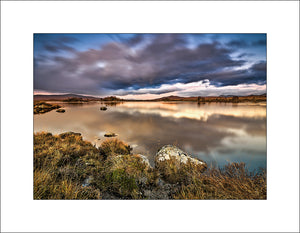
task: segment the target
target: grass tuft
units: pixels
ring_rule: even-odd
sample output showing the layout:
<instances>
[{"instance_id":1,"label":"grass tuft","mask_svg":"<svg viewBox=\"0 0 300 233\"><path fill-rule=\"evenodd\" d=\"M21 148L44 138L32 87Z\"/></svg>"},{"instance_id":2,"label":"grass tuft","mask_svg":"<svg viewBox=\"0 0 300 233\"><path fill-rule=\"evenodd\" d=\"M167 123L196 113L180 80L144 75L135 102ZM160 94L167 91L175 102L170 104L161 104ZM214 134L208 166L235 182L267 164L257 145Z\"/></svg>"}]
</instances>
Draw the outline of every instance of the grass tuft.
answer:
<instances>
[{"instance_id":1,"label":"grass tuft","mask_svg":"<svg viewBox=\"0 0 300 233\"><path fill-rule=\"evenodd\" d=\"M123 155L130 154L130 153L132 149L129 145L120 140L115 138L116 139L108 139L103 142L100 147L100 153L106 157L114 155Z\"/></svg>"}]
</instances>

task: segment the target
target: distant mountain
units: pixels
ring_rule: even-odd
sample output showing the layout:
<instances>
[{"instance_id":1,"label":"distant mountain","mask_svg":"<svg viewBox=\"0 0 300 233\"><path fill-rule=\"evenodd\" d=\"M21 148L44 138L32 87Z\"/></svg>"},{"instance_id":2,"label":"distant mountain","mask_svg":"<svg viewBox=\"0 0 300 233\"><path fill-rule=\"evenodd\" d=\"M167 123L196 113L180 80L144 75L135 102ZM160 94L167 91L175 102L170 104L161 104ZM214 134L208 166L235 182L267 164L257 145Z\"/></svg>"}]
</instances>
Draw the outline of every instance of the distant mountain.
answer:
<instances>
[{"instance_id":1,"label":"distant mountain","mask_svg":"<svg viewBox=\"0 0 300 233\"><path fill-rule=\"evenodd\" d=\"M255 94L249 95L240 96L236 95L221 95L218 97L232 97L236 96L240 97L244 97L259 96L266 96L266 93L262 93L264 94L260 94L254 95Z\"/></svg>"},{"instance_id":2,"label":"distant mountain","mask_svg":"<svg viewBox=\"0 0 300 233\"><path fill-rule=\"evenodd\" d=\"M149 100L146 101L188 101L207 102L246 102L248 101L253 102L266 101L266 94L261 94L263 95L254 95L242 96L230 95L210 96L200 97L202 96L187 97L173 96L169 96L155 99ZM132 101L136 101L134 100L129 100Z\"/></svg>"},{"instance_id":3,"label":"distant mountain","mask_svg":"<svg viewBox=\"0 0 300 233\"><path fill-rule=\"evenodd\" d=\"M66 100L72 98L80 98L86 100L101 100L101 98L99 98L91 96L86 96L74 94L64 94L62 95L34 95L34 100L46 100L59 101Z\"/></svg>"},{"instance_id":4,"label":"distant mountain","mask_svg":"<svg viewBox=\"0 0 300 233\"><path fill-rule=\"evenodd\" d=\"M172 96L168 96L166 97L159 98L157 99L152 100L154 101L193 101L197 100L197 97L188 97Z\"/></svg>"},{"instance_id":5,"label":"distant mountain","mask_svg":"<svg viewBox=\"0 0 300 233\"><path fill-rule=\"evenodd\" d=\"M256 96L257 97L262 96L266 97L268 95L265 93L261 94L255 95L248 95L249 97L252 96Z\"/></svg>"},{"instance_id":6,"label":"distant mountain","mask_svg":"<svg viewBox=\"0 0 300 233\"><path fill-rule=\"evenodd\" d=\"M150 100L121 99L115 96L110 96L102 98L95 97L91 96L87 96L74 94L64 94L62 95L34 95L34 100L37 101L72 101L76 102L77 101L105 101L109 102L126 101L199 101L198 96L194 97L187 97L173 96L173 95ZM203 101L226 101L226 98L229 102L233 97L239 97L241 101L242 100L261 99L266 99L266 93L259 95L238 96L234 95L229 95L211 96L203 97L199 96L202 100Z\"/></svg>"},{"instance_id":7,"label":"distant mountain","mask_svg":"<svg viewBox=\"0 0 300 233\"><path fill-rule=\"evenodd\" d=\"M236 95L221 95L218 97L234 97Z\"/></svg>"}]
</instances>

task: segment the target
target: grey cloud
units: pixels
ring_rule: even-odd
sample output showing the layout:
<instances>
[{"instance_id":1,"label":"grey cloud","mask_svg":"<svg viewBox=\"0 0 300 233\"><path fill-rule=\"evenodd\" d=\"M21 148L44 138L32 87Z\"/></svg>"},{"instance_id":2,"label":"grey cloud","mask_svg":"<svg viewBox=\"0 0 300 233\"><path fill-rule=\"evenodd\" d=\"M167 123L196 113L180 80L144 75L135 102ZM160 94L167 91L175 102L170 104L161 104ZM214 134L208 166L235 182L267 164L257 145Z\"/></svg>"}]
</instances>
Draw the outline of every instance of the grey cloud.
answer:
<instances>
[{"instance_id":1,"label":"grey cloud","mask_svg":"<svg viewBox=\"0 0 300 233\"><path fill-rule=\"evenodd\" d=\"M220 85L229 85L243 83L254 83L265 79L258 65L253 67L250 71L246 70L236 71L225 71L225 69L239 67L245 64L245 60L240 59L234 60L229 55L235 50L227 48L216 42L210 43L203 43L193 49L187 48L186 45L187 40L183 34L157 34L147 38L151 42L139 48L133 49L131 47L143 42L146 38L142 35L138 35L124 42L114 42L108 43L97 49L92 49L85 51L72 51L72 55L68 57L56 56L52 57L52 65L44 64L37 59L35 63L35 88L51 91L67 90L74 91L79 90L87 93L93 93L100 94L111 91L113 93L121 89L126 93L130 93L129 87L133 87L137 89L148 87L158 87L163 84L171 84L179 82L186 83L207 79ZM73 43L66 41L57 43L57 47L48 47L48 49L56 51L69 49L67 43ZM259 77L255 74L261 72ZM157 91L157 95L163 91Z\"/></svg>"},{"instance_id":2,"label":"grey cloud","mask_svg":"<svg viewBox=\"0 0 300 233\"><path fill-rule=\"evenodd\" d=\"M242 53L238 55L238 58L248 57L256 55L253 53Z\"/></svg>"},{"instance_id":3,"label":"grey cloud","mask_svg":"<svg viewBox=\"0 0 300 233\"><path fill-rule=\"evenodd\" d=\"M253 47L254 46L266 46L266 40L264 39L260 40L259 40L252 42Z\"/></svg>"},{"instance_id":4,"label":"grey cloud","mask_svg":"<svg viewBox=\"0 0 300 233\"><path fill-rule=\"evenodd\" d=\"M76 38L68 37L62 37L50 42L46 42L44 45L44 47L47 51L52 52L66 51L71 52L75 52L76 50L72 47L69 45L77 41L77 39Z\"/></svg>"},{"instance_id":5,"label":"grey cloud","mask_svg":"<svg viewBox=\"0 0 300 233\"><path fill-rule=\"evenodd\" d=\"M241 47L248 46L248 43L244 40L233 40L231 41L226 44L228 46Z\"/></svg>"},{"instance_id":6,"label":"grey cloud","mask_svg":"<svg viewBox=\"0 0 300 233\"><path fill-rule=\"evenodd\" d=\"M251 70L256 71L266 72L266 63L265 61L261 61L261 62L254 64L251 68Z\"/></svg>"}]
</instances>

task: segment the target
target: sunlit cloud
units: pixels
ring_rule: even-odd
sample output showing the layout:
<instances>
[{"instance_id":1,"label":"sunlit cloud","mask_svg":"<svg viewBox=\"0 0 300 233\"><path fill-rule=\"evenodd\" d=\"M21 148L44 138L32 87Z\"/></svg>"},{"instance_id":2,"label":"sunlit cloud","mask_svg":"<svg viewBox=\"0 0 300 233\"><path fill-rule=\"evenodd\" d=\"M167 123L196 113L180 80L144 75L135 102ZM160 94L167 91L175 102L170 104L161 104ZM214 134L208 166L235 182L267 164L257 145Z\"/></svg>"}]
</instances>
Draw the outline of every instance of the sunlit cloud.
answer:
<instances>
[{"instance_id":1,"label":"sunlit cloud","mask_svg":"<svg viewBox=\"0 0 300 233\"><path fill-rule=\"evenodd\" d=\"M231 95L240 95L263 94L266 92L266 84L261 85L255 84L243 84L227 86L217 87L211 84L209 80L204 80L202 81L194 82L185 84L183 83L176 83L172 85L168 84L164 84L157 88L143 88L136 90L129 91L130 94L127 94L127 91L122 91L116 92L117 96L124 98L147 99L157 98L172 95L185 97L190 96L208 96Z\"/></svg>"}]
</instances>

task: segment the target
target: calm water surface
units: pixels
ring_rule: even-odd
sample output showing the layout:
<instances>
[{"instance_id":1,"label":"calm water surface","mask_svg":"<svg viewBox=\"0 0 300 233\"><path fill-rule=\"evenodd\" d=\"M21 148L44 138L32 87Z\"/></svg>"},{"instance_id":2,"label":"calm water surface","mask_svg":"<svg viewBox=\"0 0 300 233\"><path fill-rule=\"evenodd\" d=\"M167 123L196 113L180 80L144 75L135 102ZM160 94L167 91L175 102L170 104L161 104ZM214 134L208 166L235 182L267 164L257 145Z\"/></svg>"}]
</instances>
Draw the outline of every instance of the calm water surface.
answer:
<instances>
[{"instance_id":1,"label":"calm water surface","mask_svg":"<svg viewBox=\"0 0 300 233\"><path fill-rule=\"evenodd\" d=\"M266 169L266 103L241 103L237 104L227 103L208 103L199 105L194 102L125 102L115 106L108 106L108 111L100 111L101 103L73 104L60 103L66 109L66 113L58 113L54 111L39 115L34 115L34 132L46 131L56 134L68 131L80 132L85 140L90 141L98 146L105 139L104 134L109 131L118 134L117 138L121 139L131 145L134 153L140 153L148 156L152 165L154 156L160 147L167 144L173 144L192 155L210 163L221 166L229 162L245 162L250 171L261 167Z\"/></svg>"}]
</instances>

